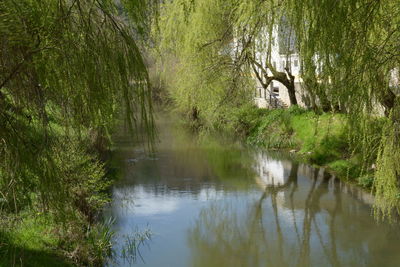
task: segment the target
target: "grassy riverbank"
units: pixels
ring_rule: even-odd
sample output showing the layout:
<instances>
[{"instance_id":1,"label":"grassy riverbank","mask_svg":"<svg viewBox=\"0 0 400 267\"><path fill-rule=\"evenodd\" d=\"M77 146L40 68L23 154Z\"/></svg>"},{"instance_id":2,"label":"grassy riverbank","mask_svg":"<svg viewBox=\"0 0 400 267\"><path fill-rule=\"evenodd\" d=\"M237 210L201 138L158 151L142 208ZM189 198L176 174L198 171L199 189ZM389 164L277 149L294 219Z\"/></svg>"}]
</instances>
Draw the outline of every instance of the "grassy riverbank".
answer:
<instances>
[{"instance_id":1,"label":"grassy riverbank","mask_svg":"<svg viewBox=\"0 0 400 267\"><path fill-rule=\"evenodd\" d=\"M248 144L269 149L273 149L288 150L295 154L304 161L315 165L327 167L333 173L339 177L354 182L363 187L367 188L371 188L373 181L373 169L363 167L363 158L359 150L350 149L350 139L354 138L348 134L348 118L346 114L332 113L326 113L318 114L312 111L306 110L296 106L288 109L280 109L270 110L257 108L252 105L245 105L240 108L234 109L229 112L224 122L220 127L229 132L233 132Z\"/></svg>"},{"instance_id":2,"label":"grassy riverbank","mask_svg":"<svg viewBox=\"0 0 400 267\"><path fill-rule=\"evenodd\" d=\"M103 206L110 200L107 192L113 177L109 170L105 152L110 149L110 134L122 118L131 131L153 139L151 92L145 60L142 56L147 41L148 24L156 7L149 1L123 1L45 0L41 1L23 0L2 0L0 6L0 173L0 266L53 266L73 264L79 266L103 266L105 258L110 251L111 233L108 226L102 225L100 216Z\"/></svg>"},{"instance_id":3,"label":"grassy riverbank","mask_svg":"<svg viewBox=\"0 0 400 267\"><path fill-rule=\"evenodd\" d=\"M83 219L79 220L75 219L68 220L63 223L58 222L52 215L36 213L32 211L26 211L2 222L2 229L0 233L1 242L0 257L0 266L101 266L105 255L109 250L111 234L107 225L99 223L88 223Z\"/></svg>"},{"instance_id":4,"label":"grassy riverbank","mask_svg":"<svg viewBox=\"0 0 400 267\"><path fill-rule=\"evenodd\" d=\"M82 128L80 134L71 132L67 135L58 124L52 124L48 137L51 145L45 153L32 157L32 165L42 168L41 172L48 176L38 177L36 173L26 173L26 180L18 181L31 188L28 190L10 191L1 195L0 200L0 266L101 266L110 252L112 233L108 224L103 223L100 216L102 208L110 200L108 190L113 180L114 175L109 167L107 137L96 131ZM46 190L39 182L43 177L47 179ZM50 167L46 167L40 163L46 160L50 161ZM38 131L39 136L44 133ZM33 140L38 136L32 136Z\"/></svg>"},{"instance_id":5,"label":"grassy riverbank","mask_svg":"<svg viewBox=\"0 0 400 267\"><path fill-rule=\"evenodd\" d=\"M48 216L25 212L6 220L2 220L2 229L0 234L1 242L1 252L0 266L50 266L54 265L61 266L72 266L71 262L68 262L57 249L59 241L54 231L57 227Z\"/></svg>"}]
</instances>

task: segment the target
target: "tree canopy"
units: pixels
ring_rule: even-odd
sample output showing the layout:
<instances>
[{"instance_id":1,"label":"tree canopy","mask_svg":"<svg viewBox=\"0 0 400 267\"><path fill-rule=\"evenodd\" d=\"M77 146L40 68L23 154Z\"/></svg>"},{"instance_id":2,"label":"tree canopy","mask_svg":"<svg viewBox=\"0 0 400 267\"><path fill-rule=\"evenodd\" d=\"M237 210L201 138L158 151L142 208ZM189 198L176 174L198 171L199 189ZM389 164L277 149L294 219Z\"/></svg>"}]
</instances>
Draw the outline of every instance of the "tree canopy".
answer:
<instances>
[{"instance_id":1,"label":"tree canopy","mask_svg":"<svg viewBox=\"0 0 400 267\"><path fill-rule=\"evenodd\" d=\"M342 112L348 114L348 135L350 150L361 154L363 159L363 171L370 170L375 162L377 166L373 189L376 194L376 211L383 216L389 216L393 210L399 211L400 203L399 183L400 179L399 163L400 141L398 135L400 118L398 73L400 66L400 0L373 1L369 0L343 1L326 0L322 1L270 0L232 0L224 1L202 0L173 0L162 5L158 36L160 55L173 55L178 70L169 91L179 108L189 110L193 107L197 108L204 118L218 118L223 121L224 108L228 105L239 105L251 101L254 85L251 75L255 65L264 69L265 81L281 76L290 79L290 73L278 73L269 61L274 27L284 23L295 37L295 49L299 53L301 66L301 79L308 107L318 112ZM260 61L256 56L257 52L266 58ZM223 99L231 99L225 105Z\"/></svg>"},{"instance_id":2,"label":"tree canopy","mask_svg":"<svg viewBox=\"0 0 400 267\"><path fill-rule=\"evenodd\" d=\"M31 191L39 192L44 207L62 205L61 199L68 199L71 191L63 189L62 183L72 178L72 171L62 172L67 159L66 155L59 157L71 149L70 154L87 152L75 143L92 137L95 142L107 136L116 119L123 113L129 126L146 128L151 136L152 131L151 98L145 64L135 38L140 32L138 20L147 12L146 1L131 1L129 12L131 19L127 18L123 4L117 6L113 0L39 0L0 0L0 177L1 207L16 210L32 199Z\"/></svg>"}]
</instances>

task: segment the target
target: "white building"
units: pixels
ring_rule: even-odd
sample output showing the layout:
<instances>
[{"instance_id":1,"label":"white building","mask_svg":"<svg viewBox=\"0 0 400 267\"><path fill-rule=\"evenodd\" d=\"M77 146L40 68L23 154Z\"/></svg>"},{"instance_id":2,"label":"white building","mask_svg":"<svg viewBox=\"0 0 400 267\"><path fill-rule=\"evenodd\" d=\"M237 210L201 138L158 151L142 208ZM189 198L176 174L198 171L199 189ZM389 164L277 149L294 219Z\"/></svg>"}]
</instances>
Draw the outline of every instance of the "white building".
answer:
<instances>
[{"instance_id":1,"label":"white building","mask_svg":"<svg viewBox=\"0 0 400 267\"><path fill-rule=\"evenodd\" d=\"M261 34L257 41L256 59L261 65L265 66L267 61L267 57L269 58L268 62L279 72L285 72L286 67L295 78L295 84L296 96L299 106L306 106L302 100L303 92L301 88L300 65L300 58L295 46L295 38L288 28L277 25L273 27L272 34L270 34L267 30ZM256 74L252 74L257 84L254 94L254 99L257 106L262 108L277 107L286 107L290 106L290 101L287 89L282 83L274 80L269 84L268 89L264 89L262 85L257 78ZM262 71L259 67L258 71L261 77L262 75ZM268 75L272 76L272 72L268 69ZM269 36L271 35L271 42L269 47Z\"/></svg>"},{"instance_id":2,"label":"white building","mask_svg":"<svg viewBox=\"0 0 400 267\"><path fill-rule=\"evenodd\" d=\"M258 38L256 42L256 51L255 55L256 59L262 66L266 66L267 61L279 72L285 72L286 67L295 78L294 81L297 101L299 106L306 107L305 101L304 101L306 94L301 76L301 61L296 46L296 41L295 36L289 26L285 26L285 22L274 26L271 32L265 30ZM274 80L270 82L268 88L264 88L254 72L253 77L256 82L256 87L254 93L254 101L258 107L263 108L290 107L290 100L287 88L282 83ZM400 73L399 68L393 68L389 74L389 86L396 95L400 95ZM384 107L377 102L374 112L379 116L384 116ZM263 76L262 70L257 66L259 76ZM321 71L321 65L316 68L317 74ZM315 63L319 62L317 54L314 58ZM272 76L272 72L268 69L268 76Z\"/></svg>"}]
</instances>

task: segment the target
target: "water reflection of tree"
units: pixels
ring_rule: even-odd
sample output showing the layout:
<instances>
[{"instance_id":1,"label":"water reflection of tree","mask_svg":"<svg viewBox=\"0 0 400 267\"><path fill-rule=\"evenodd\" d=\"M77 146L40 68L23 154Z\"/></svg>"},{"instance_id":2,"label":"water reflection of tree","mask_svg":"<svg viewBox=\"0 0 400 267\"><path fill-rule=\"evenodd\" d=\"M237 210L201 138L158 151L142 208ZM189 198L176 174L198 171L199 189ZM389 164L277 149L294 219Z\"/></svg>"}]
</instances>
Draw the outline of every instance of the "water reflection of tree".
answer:
<instances>
[{"instance_id":1,"label":"water reflection of tree","mask_svg":"<svg viewBox=\"0 0 400 267\"><path fill-rule=\"evenodd\" d=\"M287 181L282 185L266 187L260 198L256 199L246 207L238 211L237 207L214 205L207 209L203 210L198 221L190 232L190 243L193 253L193 266L286 266L290 265L307 266L312 265L311 244L312 235L316 236L324 254L322 261L333 266L341 266L337 251L335 224L336 217L341 208L341 201L340 192L334 188L333 195L335 204L333 210L327 210L329 217L328 229L330 234L322 234L319 223L327 224L316 216L321 210L320 204L321 198L329 192L329 182L333 177L323 171L322 181L319 181L320 169L315 169L309 189L304 199L305 205L300 215L296 208L295 197L298 192L298 163L293 163ZM283 225L281 221L288 213L280 206L279 201L283 194L290 211L290 230L288 230L287 219ZM294 230L294 240L292 234Z\"/></svg>"},{"instance_id":2,"label":"water reflection of tree","mask_svg":"<svg viewBox=\"0 0 400 267\"><path fill-rule=\"evenodd\" d=\"M307 196L304 213L303 228L303 235L300 253L300 257L299 264L306 266L310 265L310 240L313 223L317 237L326 257L332 266L338 266L340 265L336 249L335 220L337 212L336 212L340 207L340 194L334 194L335 198L335 205L334 212L330 212L330 222L329 226L330 238L330 250L324 242L318 223L315 216L320 209L320 198L328 192L329 181L332 177L329 173L325 172L323 174L323 180L317 185L319 169L315 169L313 181Z\"/></svg>"},{"instance_id":3,"label":"water reflection of tree","mask_svg":"<svg viewBox=\"0 0 400 267\"><path fill-rule=\"evenodd\" d=\"M202 140L201 143L196 142L195 137L191 139L187 134L177 131L172 140L168 137L163 138L163 143L153 158L147 156L142 152L138 152L138 155L130 155L126 161L125 172L125 180L123 186L141 184L146 184L145 190L161 195L169 194L171 190L183 192L190 192L197 195L206 186L210 186L233 190L246 190L253 185L254 170L251 168L252 156L248 151L234 145L224 145L212 140Z\"/></svg>"}]
</instances>

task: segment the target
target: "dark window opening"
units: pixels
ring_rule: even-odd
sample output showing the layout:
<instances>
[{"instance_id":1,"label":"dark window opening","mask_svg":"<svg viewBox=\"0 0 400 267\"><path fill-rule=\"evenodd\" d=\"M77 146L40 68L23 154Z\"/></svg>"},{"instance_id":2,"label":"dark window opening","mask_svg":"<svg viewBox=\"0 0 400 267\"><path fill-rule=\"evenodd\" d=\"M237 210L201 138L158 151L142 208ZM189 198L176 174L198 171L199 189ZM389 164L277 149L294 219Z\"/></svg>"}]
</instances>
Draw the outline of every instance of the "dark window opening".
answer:
<instances>
[{"instance_id":1,"label":"dark window opening","mask_svg":"<svg viewBox=\"0 0 400 267\"><path fill-rule=\"evenodd\" d=\"M274 96L279 96L279 87L273 87L273 88L272 92Z\"/></svg>"}]
</instances>

